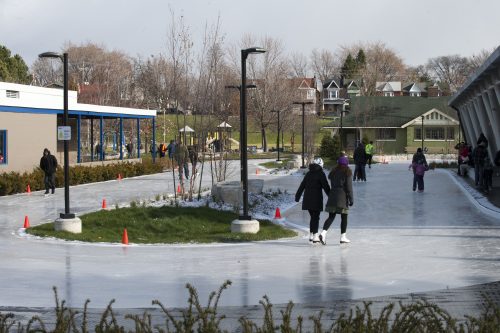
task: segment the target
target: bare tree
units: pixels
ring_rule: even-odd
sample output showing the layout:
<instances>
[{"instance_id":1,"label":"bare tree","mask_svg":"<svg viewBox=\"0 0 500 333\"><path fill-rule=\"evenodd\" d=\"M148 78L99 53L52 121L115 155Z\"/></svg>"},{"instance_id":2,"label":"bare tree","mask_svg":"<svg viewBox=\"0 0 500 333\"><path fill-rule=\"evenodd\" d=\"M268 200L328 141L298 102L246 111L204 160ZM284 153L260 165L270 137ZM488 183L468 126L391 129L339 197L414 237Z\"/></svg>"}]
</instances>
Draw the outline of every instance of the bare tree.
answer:
<instances>
[{"instance_id":1,"label":"bare tree","mask_svg":"<svg viewBox=\"0 0 500 333\"><path fill-rule=\"evenodd\" d=\"M288 74L290 70L289 62L284 53L284 47L282 41L268 37L261 39L259 45L266 49L266 53L248 58L248 65L250 77L253 78L257 86L256 90L251 92L248 105L249 115L258 125L261 133L262 145L263 150L267 152L267 130L270 125L276 123L277 117L276 111L281 111L288 110L293 100L294 89L290 89L290 82ZM246 36L242 44L246 47L256 44L251 36Z\"/></svg>"},{"instance_id":2,"label":"bare tree","mask_svg":"<svg viewBox=\"0 0 500 333\"><path fill-rule=\"evenodd\" d=\"M308 72L309 64L307 57L306 57L301 53L292 53L290 60L291 72L291 76L296 77L306 77Z\"/></svg>"},{"instance_id":3,"label":"bare tree","mask_svg":"<svg viewBox=\"0 0 500 333\"><path fill-rule=\"evenodd\" d=\"M366 43L361 42L342 46L339 55L342 59L346 58L348 54L357 54L360 50L364 50L366 64L364 68L360 73L361 79L361 83L363 94L370 96L375 94L377 81L404 81L406 74L405 76L406 67L402 59L397 55L395 51L389 48L383 43L379 41Z\"/></svg>"},{"instance_id":4,"label":"bare tree","mask_svg":"<svg viewBox=\"0 0 500 333\"><path fill-rule=\"evenodd\" d=\"M451 93L456 92L463 84L472 71L472 68L467 58L456 55L451 55L447 56L442 56L429 59L426 66L432 75L440 82L447 86Z\"/></svg>"},{"instance_id":5,"label":"bare tree","mask_svg":"<svg viewBox=\"0 0 500 333\"><path fill-rule=\"evenodd\" d=\"M475 54L473 54L469 59L469 64L471 67L471 71L474 71L478 69L487 59L493 52L496 49L488 50L484 49Z\"/></svg>"},{"instance_id":6,"label":"bare tree","mask_svg":"<svg viewBox=\"0 0 500 333\"><path fill-rule=\"evenodd\" d=\"M331 78L336 74L339 73L340 64L339 59L335 54L328 50L324 49L320 51L316 49L314 49L311 54L310 59L310 65L312 70L317 77L323 82Z\"/></svg>"}]
</instances>

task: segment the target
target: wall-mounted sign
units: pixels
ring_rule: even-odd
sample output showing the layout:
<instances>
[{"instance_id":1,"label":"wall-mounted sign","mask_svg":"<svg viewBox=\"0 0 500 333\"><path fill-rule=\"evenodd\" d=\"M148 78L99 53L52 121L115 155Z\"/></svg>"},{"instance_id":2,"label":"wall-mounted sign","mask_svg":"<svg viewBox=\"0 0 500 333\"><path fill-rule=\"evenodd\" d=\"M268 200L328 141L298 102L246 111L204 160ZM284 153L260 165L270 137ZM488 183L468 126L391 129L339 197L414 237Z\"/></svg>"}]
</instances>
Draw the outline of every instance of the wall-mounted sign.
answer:
<instances>
[{"instance_id":1,"label":"wall-mounted sign","mask_svg":"<svg viewBox=\"0 0 500 333\"><path fill-rule=\"evenodd\" d=\"M58 126L58 140L61 141L71 140L71 127L69 126Z\"/></svg>"}]
</instances>

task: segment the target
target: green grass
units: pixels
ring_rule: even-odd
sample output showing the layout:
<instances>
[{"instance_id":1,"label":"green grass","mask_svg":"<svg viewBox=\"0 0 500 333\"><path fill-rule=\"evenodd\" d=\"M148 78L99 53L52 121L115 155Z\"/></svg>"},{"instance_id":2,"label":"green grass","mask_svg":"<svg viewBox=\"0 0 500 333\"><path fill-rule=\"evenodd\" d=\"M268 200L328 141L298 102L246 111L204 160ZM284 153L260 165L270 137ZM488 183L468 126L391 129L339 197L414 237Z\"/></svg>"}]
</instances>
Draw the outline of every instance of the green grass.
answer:
<instances>
[{"instance_id":1,"label":"green grass","mask_svg":"<svg viewBox=\"0 0 500 333\"><path fill-rule=\"evenodd\" d=\"M142 243L146 244L163 243L200 243L223 242L239 242L269 240L297 236L295 232L274 224L269 221L260 221L260 231L256 234L230 233L231 221L236 219L237 215L231 212L217 210L205 207L177 207L165 206L163 207L139 207L121 208L108 211L104 210L87 214L80 217L82 221L82 234L75 234L59 231L55 232L53 223L44 224L27 229L27 233L44 237L54 237L69 240L75 240L89 242L108 242L117 243L121 242L124 228L127 228L129 243Z\"/></svg>"}]
</instances>

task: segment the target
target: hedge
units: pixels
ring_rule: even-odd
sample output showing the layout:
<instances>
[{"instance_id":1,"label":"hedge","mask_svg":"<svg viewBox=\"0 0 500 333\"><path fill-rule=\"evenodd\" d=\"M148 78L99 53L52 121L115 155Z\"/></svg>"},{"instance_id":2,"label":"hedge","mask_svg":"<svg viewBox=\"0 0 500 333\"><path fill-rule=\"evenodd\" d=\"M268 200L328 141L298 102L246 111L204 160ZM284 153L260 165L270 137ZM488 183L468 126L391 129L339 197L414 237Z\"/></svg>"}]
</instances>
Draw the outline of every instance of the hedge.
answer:
<instances>
[{"instance_id":1,"label":"hedge","mask_svg":"<svg viewBox=\"0 0 500 333\"><path fill-rule=\"evenodd\" d=\"M69 168L70 178L70 185L76 185L116 179L119 173L123 178L163 172L164 163L154 163L150 160L144 160L141 162L134 163L128 162L114 164L87 166L76 165ZM16 172L0 173L0 196L2 196L25 192L29 184L31 192L45 189L44 182L44 172L38 167L31 172L26 172L22 173ZM63 168L58 167L56 173L56 187L62 187L64 184L64 175Z\"/></svg>"}]
</instances>

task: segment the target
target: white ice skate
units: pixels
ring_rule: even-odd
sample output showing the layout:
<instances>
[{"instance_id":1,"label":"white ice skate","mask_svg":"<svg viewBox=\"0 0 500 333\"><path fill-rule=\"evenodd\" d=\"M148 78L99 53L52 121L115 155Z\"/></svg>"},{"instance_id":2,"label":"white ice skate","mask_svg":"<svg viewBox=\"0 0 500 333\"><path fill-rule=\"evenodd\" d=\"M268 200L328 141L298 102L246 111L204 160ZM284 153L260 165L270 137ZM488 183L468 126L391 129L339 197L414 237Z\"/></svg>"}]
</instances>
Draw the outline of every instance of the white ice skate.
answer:
<instances>
[{"instance_id":1,"label":"white ice skate","mask_svg":"<svg viewBox=\"0 0 500 333\"><path fill-rule=\"evenodd\" d=\"M346 233L343 233L342 235L341 233L340 244L346 243L350 243L351 241L346 237Z\"/></svg>"},{"instance_id":2,"label":"white ice skate","mask_svg":"<svg viewBox=\"0 0 500 333\"><path fill-rule=\"evenodd\" d=\"M326 245L326 238L327 230L324 230L320 233L319 238L320 242L324 245Z\"/></svg>"}]
</instances>

